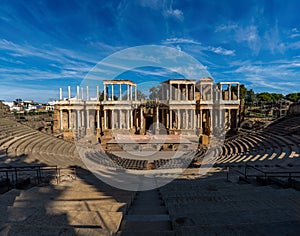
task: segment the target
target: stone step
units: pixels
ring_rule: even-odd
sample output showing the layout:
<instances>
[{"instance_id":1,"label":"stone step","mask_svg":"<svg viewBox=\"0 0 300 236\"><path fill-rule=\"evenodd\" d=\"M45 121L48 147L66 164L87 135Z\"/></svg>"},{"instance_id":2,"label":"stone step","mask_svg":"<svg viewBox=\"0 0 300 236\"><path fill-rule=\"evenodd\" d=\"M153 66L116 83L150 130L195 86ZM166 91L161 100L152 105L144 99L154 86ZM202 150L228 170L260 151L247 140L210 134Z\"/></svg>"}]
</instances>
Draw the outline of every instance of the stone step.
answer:
<instances>
[{"instance_id":1,"label":"stone step","mask_svg":"<svg viewBox=\"0 0 300 236\"><path fill-rule=\"evenodd\" d=\"M27 209L20 211L20 207L18 210L11 209L7 216L2 217L0 222L5 223L18 223L37 226L45 226L54 225L58 227L69 226L85 228L99 228L108 230L113 232L117 232L119 228L123 216L123 212L89 211L63 211L59 209L50 209L48 212L43 209Z\"/></svg>"},{"instance_id":2,"label":"stone step","mask_svg":"<svg viewBox=\"0 0 300 236\"><path fill-rule=\"evenodd\" d=\"M154 229L148 232L142 232L142 235L145 236L175 236L177 232L169 230L163 231L155 231L155 229ZM137 231L138 232L132 232L120 231L115 235L118 236L141 236L141 232Z\"/></svg>"},{"instance_id":3,"label":"stone step","mask_svg":"<svg viewBox=\"0 0 300 236\"><path fill-rule=\"evenodd\" d=\"M174 223L175 227L180 226L179 219L184 218L189 219L189 221L196 225L203 226L208 225L213 226L241 224L271 223L281 222L287 219L295 219L299 217L299 213L292 209L283 209L278 208L274 209L259 209L236 211L237 210L228 211L224 214L220 214L219 212L204 212L206 213L199 212L195 212L188 214L181 214L180 209L178 211L172 218L172 222Z\"/></svg>"},{"instance_id":4,"label":"stone step","mask_svg":"<svg viewBox=\"0 0 300 236\"><path fill-rule=\"evenodd\" d=\"M138 207L133 204L128 212L128 215L145 215L162 214L167 214L168 212L165 206L154 206L156 207L144 205L138 206Z\"/></svg>"},{"instance_id":5,"label":"stone step","mask_svg":"<svg viewBox=\"0 0 300 236\"><path fill-rule=\"evenodd\" d=\"M5 235L22 236L26 235L35 236L62 236L60 235L68 236L72 236L76 235L83 236L92 236L96 235L107 236L111 236L112 234L110 230L92 227L81 227L63 226L37 225L33 225L14 223L6 223L8 224L1 225L0 228L0 235Z\"/></svg>"},{"instance_id":6,"label":"stone step","mask_svg":"<svg viewBox=\"0 0 300 236\"><path fill-rule=\"evenodd\" d=\"M162 231L170 231L172 230L172 226L170 221L166 220L148 221L149 220L144 221L136 220L138 221L132 220L123 220L121 226L121 231L124 232L131 232L129 233L136 232L140 232L141 234L145 232Z\"/></svg>"},{"instance_id":7,"label":"stone step","mask_svg":"<svg viewBox=\"0 0 300 236\"><path fill-rule=\"evenodd\" d=\"M47 202L47 206L42 207L47 210L54 209L58 209L64 211L69 211L67 210L76 211L100 211L117 212L121 212L125 214L127 210L127 204L125 203L119 203L101 202L103 201L97 202L84 202L80 201L74 202L64 202L60 201L56 202L52 202ZM16 208L26 209L35 208L39 208L43 206L45 204L39 204L33 205L32 202L27 202L15 201L12 206L8 206L5 208L10 209L11 207Z\"/></svg>"},{"instance_id":8,"label":"stone step","mask_svg":"<svg viewBox=\"0 0 300 236\"><path fill-rule=\"evenodd\" d=\"M118 203L114 200L108 199L104 199L102 200L93 200L71 201L59 201L51 200L47 201L27 200L19 200L13 201L11 205L15 207L26 208L34 206L35 207L39 208L40 207L44 207L46 203L48 205L47 206L55 208L74 208L83 209L87 208L90 210L99 210L103 209L105 210L116 211L113 209L123 209L123 205L127 209L128 207L126 203Z\"/></svg>"},{"instance_id":9,"label":"stone step","mask_svg":"<svg viewBox=\"0 0 300 236\"><path fill-rule=\"evenodd\" d=\"M198 226L193 225L193 222L187 222L180 225L176 231L177 235L186 236L201 236L201 235L205 236L226 235L241 235L245 236L260 235L281 235L298 236L299 234L300 225L299 221L283 219L282 222L268 223L262 223L258 222L254 224L238 224L234 222L228 225L222 225L218 226L214 225L209 225L211 224L200 226L202 225L196 225Z\"/></svg>"}]
</instances>

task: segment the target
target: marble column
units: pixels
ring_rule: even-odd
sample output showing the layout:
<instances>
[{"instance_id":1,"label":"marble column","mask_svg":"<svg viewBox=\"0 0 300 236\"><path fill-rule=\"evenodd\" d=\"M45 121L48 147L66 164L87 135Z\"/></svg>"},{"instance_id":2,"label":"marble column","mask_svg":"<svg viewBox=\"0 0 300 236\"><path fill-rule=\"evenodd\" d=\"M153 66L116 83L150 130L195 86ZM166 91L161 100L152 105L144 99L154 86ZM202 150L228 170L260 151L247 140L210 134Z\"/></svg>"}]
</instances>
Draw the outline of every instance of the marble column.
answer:
<instances>
[{"instance_id":1,"label":"marble column","mask_svg":"<svg viewBox=\"0 0 300 236\"><path fill-rule=\"evenodd\" d=\"M89 88L87 84L86 86L86 101L90 100L89 99Z\"/></svg>"},{"instance_id":2,"label":"marble column","mask_svg":"<svg viewBox=\"0 0 300 236\"><path fill-rule=\"evenodd\" d=\"M104 129L107 129L107 110L104 110Z\"/></svg>"},{"instance_id":3,"label":"marble column","mask_svg":"<svg viewBox=\"0 0 300 236\"><path fill-rule=\"evenodd\" d=\"M112 96L111 100L114 101L114 84L111 84L111 90Z\"/></svg>"},{"instance_id":4,"label":"marble column","mask_svg":"<svg viewBox=\"0 0 300 236\"><path fill-rule=\"evenodd\" d=\"M135 101L137 101L137 86L135 86Z\"/></svg>"},{"instance_id":5,"label":"marble column","mask_svg":"<svg viewBox=\"0 0 300 236\"><path fill-rule=\"evenodd\" d=\"M130 128L133 128L133 112L134 111L130 110Z\"/></svg>"},{"instance_id":6,"label":"marble column","mask_svg":"<svg viewBox=\"0 0 300 236\"><path fill-rule=\"evenodd\" d=\"M193 129L196 129L197 127L196 113L196 110L192 110L193 114Z\"/></svg>"},{"instance_id":7,"label":"marble column","mask_svg":"<svg viewBox=\"0 0 300 236\"><path fill-rule=\"evenodd\" d=\"M91 128L90 127L90 120L89 113L89 109L87 109L86 112L86 119L87 129Z\"/></svg>"},{"instance_id":8,"label":"marble column","mask_svg":"<svg viewBox=\"0 0 300 236\"><path fill-rule=\"evenodd\" d=\"M64 110L60 109L60 130L63 130L63 111Z\"/></svg>"},{"instance_id":9,"label":"marble column","mask_svg":"<svg viewBox=\"0 0 300 236\"><path fill-rule=\"evenodd\" d=\"M69 130L72 129L72 124L71 123L72 119L71 115L72 117L72 112L70 108L68 111L68 126Z\"/></svg>"},{"instance_id":10,"label":"marble column","mask_svg":"<svg viewBox=\"0 0 300 236\"><path fill-rule=\"evenodd\" d=\"M166 124L166 128L169 128L169 113L167 111L166 116L167 119Z\"/></svg>"},{"instance_id":11,"label":"marble column","mask_svg":"<svg viewBox=\"0 0 300 236\"><path fill-rule=\"evenodd\" d=\"M111 114L111 126L113 130L115 127L115 112L113 108L111 111L112 116Z\"/></svg>"},{"instance_id":12,"label":"marble column","mask_svg":"<svg viewBox=\"0 0 300 236\"><path fill-rule=\"evenodd\" d=\"M99 87L97 83L96 88L96 96L98 102L99 100Z\"/></svg>"},{"instance_id":13,"label":"marble column","mask_svg":"<svg viewBox=\"0 0 300 236\"><path fill-rule=\"evenodd\" d=\"M213 129L213 124L214 126L213 121L213 116L212 111L214 110L210 109L208 110L210 118L209 121L210 131L214 130Z\"/></svg>"},{"instance_id":14,"label":"marble column","mask_svg":"<svg viewBox=\"0 0 300 236\"><path fill-rule=\"evenodd\" d=\"M186 109L185 111L186 113L186 121L185 128L188 129L189 129L189 110Z\"/></svg>"},{"instance_id":15,"label":"marble column","mask_svg":"<svg viewBox=\"0 0 300 236\"><path fill-rule=\"evenodd\" d=\"M231 91L231 84L229 84L228 87L228 100L232 100Z\"/></svg>"},{"instance_id":16,"label":"marble column","mask_svg":"<svg viewBox=\"0 0 300 236\"><path fill-rule=\"evenodd\" d=\"M122 98L122 84L119 84L119 99L121 102Z\"/></svg>"},{"instance_id":17,"label":"marble column","mask_svg":"<svg viewBox=\"0 0 300 236\"><path fill-rule=\"evenodd\" d=\"M222 110L223 109L219 108L219 126L221 129L223 121L222 116ZM225 112L224 111L224 113L225 113Z\"/></svg>"},{"instance_id":18,"label":"marble column","mask_svg":"<svg viewBox=\"0 0 300 236\"><path fill-rule=\"evenodd\" d=\"M77 100L80 100L80 88L81 87L77 86L77 95L76 96Z\"/></svg>"},{"instance_id":19,"label":"marble column","mask_svg":"<svg viewBox=\"0 0 300 236\"><path fill-rule=\"evenodd\" d=\"M80 122L81 122L80 116L80 112L81 111L77 110L77 129L78 131L81 126Z\"/></svg>"},{"instance_id":20,"label":"marble column","mask_svg":"<svg viewBox=\"0 0 300 236\"><path fill-rule=\"evenodd\" d=\"M130 112L131 111L127 110L127 115L126 113L127 119L127 121L126 124L127 122L126 127L128 129L130 129Z\"/></svg>"},{"instance_id":21,"label":"marble column","mask_svg":"<svg viewBox=\"0 0 300 236\"><path fill-rule=\"evenodd\" d=\"M143 110L141 106L140 111L140 128L142 131L143 125Z\"/></svg>"},{"instance_id":22,"label":"marble column","mask_svg":"<svg viewBox=\"0 0 300 236\"><path fill-rule=\"evenodd\" d=\"M199 118L199 123L200 121L199 126L200 134L202 134L203 130L202 124L203 122L203 113L202 109L200 109Z\"/></svg>"},{"instance_id":23,"label":"marble column","mask_svg":"<svg viewBox=\"0 0 300 236\"><path fill-rule=\"evenodd\" d=\"M122 112L123 112L120 108L119 113L119 117L118 121L119 127L117 128L121 129L122 127L123 122L122 115L123 117Z\"/></svg>"},{"instance_id":24,"label":"marble column","mask_svg":"<svg viewBox=\"0 0 300 236\"><path fill-rule=\"evenodd\" d=\"M196 100L195 93L196 92L195 89L196 86L194 84L192 85L193 89L193 97L192 95L193 100Z\"/></svg>"},{"instance_id":25,"label":"marble column","mask_svg":"<svg viewBox=\"0 0 300 236\"><path fill-rule=\"evenodd\" d=\"M60 100L64 99L63 98L63 96L62 93L63 95L62 89L61 87L60 90Z\"/></svg>"},{"instance_id":26,"label":"marble column","mask_svg":"<svg viewBox=\"0 0 300 236\"><path fill-rule=\"evenodd\" d=\"M185 92L186 98L186 100L190 100L188 99L189 97L188 88L188 84L185 84L186 94Z\"/></svg>"},{"instance_id":27,"label":"marble column","mask_svg":"<svg viewBox=\"0 0 300 236\"><path fill-rule=\"evenodd\" d=\"M156 129L159 129L159 106L156 106Z\"/></svg>"},{"instance_id":28,"label":"marble column","mask_svg":"<svg viewBox=\"0 0 300 236\"><path fill-rule=\"evenodd\" d=\"M83 109L81 112L81 127L85 127L85 121L84 116L85 118L84 111Z\"/></svg>"},{"instance_id":29,"label":"marble column","mask_svg":"<svg viewBox=\"0 0 300 236\"><path fill-rule=\"evenodd\" d=\"M130 93L129 84L127 84L127 101L131 100L130 99Z\"/></svg>"},{"instance_id":30,"label":"marble column","mask_svg":"<svg viewBox=\"0 0 300 236\"><path fill-rule=\"evenodd\" d=\"M170 118L169 116L170 124L170 129L174 128L173 127L172 120L172 110L170 110Z\"/></svg>"},{"instance_id":31,"label":"marble column","mask_svg":"<svg viewBox=\"0 0 300 236\"><path fill-rule=\"evenodd\" d=\"M106 89L107 91L107 86L108 85L104 84L104 91L103 89L104 96L103 100L106 101L107 100L107 96Z\"/></svg>"},{"instance_id":32,"label":"marble column","mask_svg":"<svg viewBox=\"0 0 300 236\"><path fill-rule=\"evenodd\" d=\"M172 100L172 85L170 82L169 89L169 100Z\"/></svg>"},{"instance_id":33,"label":"marble column","mask_svg":"<svg viewBox=\"0 0 300 236\"><path fill-rule=\"evenodd\" d=\"M97 129L100 129L100 112L101 111L97 110Z\"/></svg>"},{"instance_id":34,"label":"marble column","mask_svg":"<svg viewBox=\"0 0 300 236\"><path fill-rule=\"evenodd\" d=\"M168 89L166 87L166 100L170 100L170 94Z\"/></svg>"},{"instance_id":35,"label":"marble column","mask_svg":"<svg viewBox=\"0 0 300 236\"><path fill-rule=\"evenodd\" d=\"M177 128L180 129L181 129L181 110L179 109L177 109L177 114L178 112L177 117L178 123Z\"/></svg>"},{"instance_id":36,"label":"marble column","mask_svg":"<svg viewBox=\"0 0 300 236\"><path fill-rule=\"evenodd\" d=\"M131 93L133 92L132 89L133 86L131 84L130 89L130 100L132 101L133 94Z\"/></svg>"},{"instance_id":37,"label":"marble column","mask_svg":"<svg viewBox=\"0 0 300 236\"><path fill-rule=\"evenodd\" d=\"M202 101L204 97L203 94L203 88L201 84L200 85L200 101Z\"/></svg>"}]
</instances>

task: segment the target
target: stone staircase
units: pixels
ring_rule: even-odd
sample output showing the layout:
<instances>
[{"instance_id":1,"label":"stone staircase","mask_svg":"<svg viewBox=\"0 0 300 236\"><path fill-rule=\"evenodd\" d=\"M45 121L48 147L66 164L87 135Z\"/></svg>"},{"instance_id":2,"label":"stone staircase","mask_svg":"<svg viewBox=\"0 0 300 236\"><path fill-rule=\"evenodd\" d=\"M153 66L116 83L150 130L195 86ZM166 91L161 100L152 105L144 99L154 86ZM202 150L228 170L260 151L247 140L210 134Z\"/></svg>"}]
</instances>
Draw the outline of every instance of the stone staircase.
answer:
<instances>
[{"instance_id":1,"label":"stone staircase","mask_svg":"<svg viewBox=\"0 0 300 236\"><path fill-rule=\"evenodd\" d=\"M283 189L276 186L261 186L236 182L225 182L225 173L220 173L216 173L212 176L201 179L187 180L176 180L169 184L161 188L162 196L165 202L170 215L173 229L178 235L297 235L300 231L300 221L299 217L300 213L300 192L292 189Z\"/></svg>"},{"instance_id":2,"label":"stone staircase","mask_svg":"<svg viewBox=\"0 0 300 236\"><path fill-rule=\"evenodd\" d=\"M175 235L175 232L172 231L172 227L168 212L166 208L163 200L161 197L159 189L154 190L150 190L137 193L132 205L128 212L128 214L124 216L120 231L118 232L117 236L136 235Z\"/></svg>"},{"instance_id":3,"label":"stone staircase","mask_svg":"<svg viewBox=\"0 0 300 236\"><path fill-rule=\"evenodd\" d=\"M53 185L34 187L28 190L12 190L2 195L0 199L1 206L0 208L2 213L0 217L0 235L114 235L119 229L123 216L132 202L135 194L131 192L115 189L103 183L88 173L87 175L82 178L78 177L76 181L66 181L59 185Z\"/></svg>"}]
</instances>

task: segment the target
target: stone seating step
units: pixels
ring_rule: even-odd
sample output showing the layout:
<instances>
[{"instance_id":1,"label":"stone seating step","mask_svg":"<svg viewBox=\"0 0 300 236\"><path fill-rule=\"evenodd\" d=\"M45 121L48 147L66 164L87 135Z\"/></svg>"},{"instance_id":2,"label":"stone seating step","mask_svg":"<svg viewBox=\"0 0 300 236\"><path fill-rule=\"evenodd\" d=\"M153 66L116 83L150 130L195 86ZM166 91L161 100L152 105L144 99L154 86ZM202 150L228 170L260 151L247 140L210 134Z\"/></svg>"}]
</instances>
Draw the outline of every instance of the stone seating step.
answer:
<instances>
[{"instance_id":1,"label":"stone seating step","mask_svg":"<svg viewBox=\"0 0 300 236\"><path fill-rule=\"evenodd\" d=\"M201 194L203 195L193 195L195 196L188 195L185 197L177 198L179 197L174 197L164 198L167 206L170 206L170 204L175 205L180 203L183 204L189 203L208 202L217 202L234 201L240 199L242 199L246 201L252 200L256 198L259 198L264 200L271 199L279 199L283 197L286 197L287 194L289 195L289 199L295 199L299 198L299 194L290 195L289 193L284 194L278 194L278 192L269 192L271 193L257 192L255 193L250 190L246 192L235 193L231 193L229 192L225 195L226 194L214 195L216 196Z\"/></svg>"},{"instance_id":2,"label":"stone seating step","mask_svg":"<svg viewBox=\"0 0 300 236\"><path fill-rule=\"evenodd\" d=\"M92 236L96 235L107 236L111 236L112 234L110 230L93 227L83 227L61 226L39 225L33 225L14 223L8 223L3 225L0 228L0 235L5 235L22 236L26 235L35 236L62 236L60 235L68 236L72 236L76 235L81 236Z\"/></svg>"},{"instance_id":3,"label":"stone seating step","mask_svg":"<svg viewBox=\"0 0 300 236\"><path fill-rule=\"evenodd\" d=\"M125 219L124 221L123 219L121 226L122 232L130 232L130 233L134 232L138 232L141 234L139 235L144 234L144 232L154 232L158 230L159 228L159 231L170 231L172 230L172 226L170 221L166 220L159 220L155 221L155 220L150 221L130 220L131 219L127 220Z\"/></svg>"},{"instance_id":4,"label":"stone seating step","mask_svg":"<svg viewBox=\"0 0 300 236\"><path fill-rule=\"evenodd\" d=\"M231 235L241 235L245 236L260 235L282 235L297 236L299 233L300 225L299 221L295 220L289 221L288 220L280 222L272 223L263 223L257 222L254 224L246 223L248 224L238 224L234 222L228 225L215 226L210 224L201 226L200 224L196 226L192 224L194 223L187 220L182 225L178 225L177 235L188 236L200 236Z\"/></svg>"},{"instance_id":5,"label":"stone seating step","mask_svg":"<svg viewBox=\"0 0 300 236\"><path fill-rule=\"evenodd\" d=\"M139 206L139 207L136 206L133 208L134 205L133 204L131 209L130 209L128 214L133 215L138 215L140 214L147 215L162 214L160 215L167 214L167 210L165 206L156 206L154 210L153 206L148 206L144 204L143 206Z\"/></svg>"},{"instance_id":6,"label":"stone seating step","mask_svg":"<svg viewBox=\"0 0 300 236\"><path fill-rule=\"evenodd\" d=\"M155 229L151 230L153 231L146 232L142 232L142 235L145 236L173 236L177 235L175 231L168 230L167 232L167 230L163 231L159 230L160 231L155 231ZM120 231L115 235L118 236L141 236L141 232L137 231L138 232L128 232Z\"/></svg>"},{"instance_id":7,"label":"stone seating step","mask_svg":"<svg viewBox=\"0 0 300 236\"><path fill-rule=\"evenodd\" d=\"M67 202L60 202L62 201L57 202L53 201L47 202L47 204L46 205L40 204L33 205L32 202L29 202L15 201L13 205L12 206L8 206L7 209L9 209L12 207L15 209L29 209L33 208L34 209L39 208L43 205L45 210L49 211L53 209L55 210L68 211L98 211L117 212L121 212L125 214L127 210L127 204L125 203L104 202L100 201L96 202L89 201Z\"/></svg>"},{"instance_id":8,"label":"stone seating step","mask_svg":"<svg viewBox=\"0 0 300 236\"><path fill-rule=\"evenodd\" d=\"M119 228L122 219L123 213L121 212L94 211L63 211L59 209L49 209L49 211L45 211L44 209L36 208L30 208L25 210L21 208L16 210L14 209L6 215L1 217L0 220L1 223L19 223L38 226L45 226L54 225L58 227L67 226L93 228L97 227L98 228L109 230L113 232L117 232Z\"/></svg>"},{"instance_id":9,"label":"stone seating step","mask_svg":"<svg viewBox=\"0 0 300 236\"><path fill-rule=\"evenodd\" d=\"M274 208L276 209L262 209L254 210L254 209L239 211L234 210L228 211L224 214L220 214L219 212L206 212L204 213L200 212L196 212L189 214L180 214L180 210L172 219L175 225L177 219L181 217L186 217L192 220L196 225L203 226L208 225L215 226L237 224L245 224L266 223L270 223L281 222L288 219L296 219L299 217L299 213L292 209L280 209Z\"/></svg>"},{"instance_id":10,"label":"stone seating step","mask_svg":"<svg viewBox=\"0 0 300 236\"><path fill-rule=\"evenodd\" d=\"M20 196L21 190L13 189L9 191L4 194L3 193L0 197L0 206L14 205L13 204L14 202L17 196L18 198L19 194Z\"/></svg>"},{"instance_id":11,"label":"stone seating step","mask_svg":"<svg viewBox=\"0 0 300 236\"><path fill-rule=\"evenodd\" d=\"M130 196L113 196L115 197L109 196L104 196L100 194L87 194L83 192L80 196L78 195L58 196L60 197L50 196L43 196L43 200L41 201L47 201L51 200L60 201L91 201L114 200L116 199L117 197L119 202L124 202L129 203L132 201L132 197ZM31 201L33 202L38 201L41 199L41 195L28 195L25 197L16 197L16 200L19 201Z\"/></svg>"},{"instance_id":12,"label":"stone seating step","mask_svg":"<svg viewBox=\"0 0 300 236\"><path fill-rule=\"evenodd\" d=\"M122 197L129 198L133 199L133 194L129 193L125 193L123 194L116 191L117 192L111 192L109 193L103 190L93 189L88 188L82 190L69 188L71 189L65 188L67 189L62 189L60 190L64 192L61 196L59 191L54 191L54 189L49 189L49 191L25 191L21 193L19 197L25 199L29 198L33 199L38 198L42 196L44 197L51 198L55 197L59 194L59 199L72 199L93 198L103 198Z\"/></svg>"},{"instance_id":13,"label":"stone seating step","mask_svg":"<svg viewBox=\"0 0 300 236\"><path fill-rule=\"evenodd\" d=\"M221 214L226 215L226 213L234 210L237 212L241 211L264 210L276 209L278 210L293 209L300 214L300 209L294 207L298 205L293 202L288 202L280 201L271 203L273 204L267 203L265 199L263 203L255 201L248 200L250 201L242 201L238 202L232 201L233 202L210 203L205 203L205 205L196 204L192 206L190 204L178 205L174 204L169 207L169 214L173 217L179 214L191 214L195 212L208 213L214 212L218 212Z\"/></svg>"}]
</instances>

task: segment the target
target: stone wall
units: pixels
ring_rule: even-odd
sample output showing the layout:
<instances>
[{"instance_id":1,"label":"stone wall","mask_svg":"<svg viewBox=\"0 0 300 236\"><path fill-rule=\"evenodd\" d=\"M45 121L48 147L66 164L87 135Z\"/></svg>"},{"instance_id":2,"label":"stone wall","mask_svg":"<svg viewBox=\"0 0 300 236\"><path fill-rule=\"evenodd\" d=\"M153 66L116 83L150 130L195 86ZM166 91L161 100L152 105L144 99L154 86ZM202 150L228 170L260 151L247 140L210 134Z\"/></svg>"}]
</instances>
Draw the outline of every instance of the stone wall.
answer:
<instances>
[{"instance_id":1,"label":"stone wall","mask_svg":"<svg viewBox=\"0 0 300 236\"><path fill-rule=\"evenodd\" d=\"M0 101L0 117L6 117L11 116L10 110L9 106L8 106L4 104Z\"/></svg>"},{"instance_id":2,"label":"stone wall","mask_svg":"<svg viewBox=\"0 0 300 236\"><path fill-rule=\"evenodd\" d=\"M60 118L59 115L60 117L59 109L54 109L53 120L53 133L59 133L60 131L60 121L59 123Z\"/></svg>"},{"instance_id":3,"label":"stone wall","mask_svg":"<svg viewBox=\"0 0 300 236\"><path fill-rule=\"evenodd\" d=\"M300 102L296 103L291 104L288 110L288 115L300 115Z\"/></svg>"}]
</instances>

